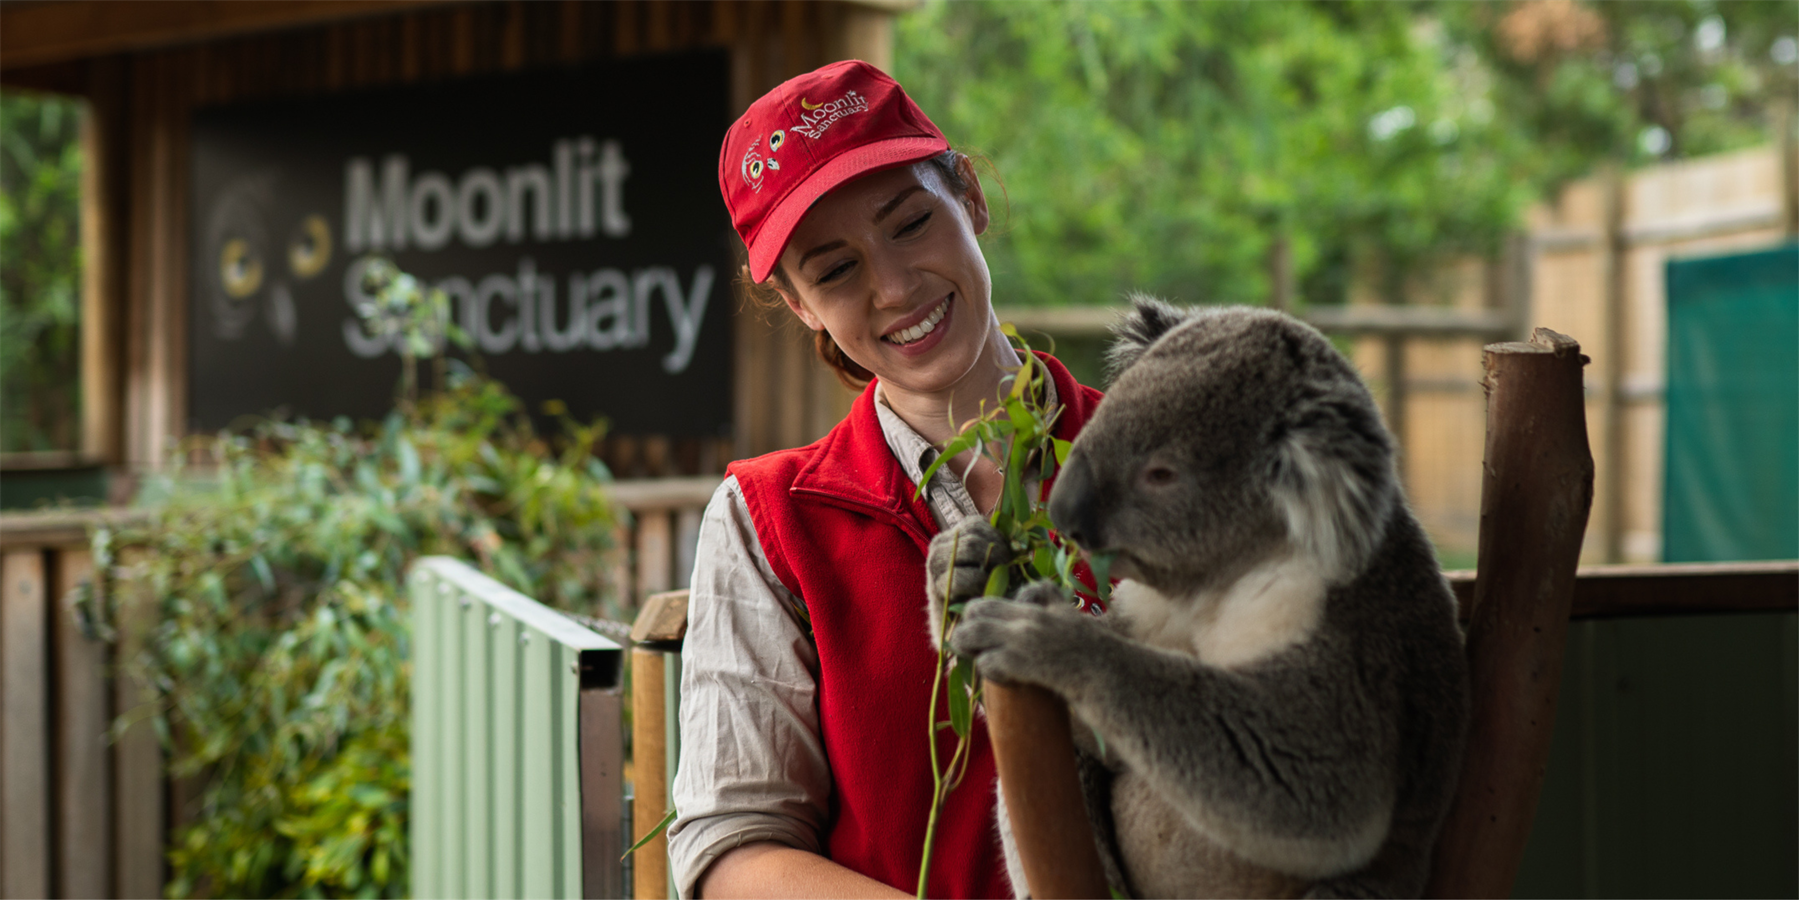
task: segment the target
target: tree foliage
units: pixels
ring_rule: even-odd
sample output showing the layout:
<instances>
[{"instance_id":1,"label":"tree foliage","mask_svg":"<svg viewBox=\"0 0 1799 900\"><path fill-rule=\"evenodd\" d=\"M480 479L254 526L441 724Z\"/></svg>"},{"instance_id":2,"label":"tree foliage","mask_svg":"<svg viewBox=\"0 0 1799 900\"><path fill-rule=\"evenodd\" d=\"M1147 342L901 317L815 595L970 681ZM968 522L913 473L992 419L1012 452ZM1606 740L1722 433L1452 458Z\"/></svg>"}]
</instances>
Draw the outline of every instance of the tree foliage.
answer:
<instances>
[{"instance_id":1,"label":"tree foliage","mask_svg":"<svg viewBox=\"0 0 1799 900\"><path fill-rule=\"evenodd\" d=\"M1314 303L1340 302L1353 274L1400 300L1407 273L1456 254L1493 252L1529 203L1558 181L1586 173L1601 159L1652 160L1636 148L1645 123L1660 123L1677 135L1669 152L1707 152L1767 140L1768 98L1791 95L1791 66L1762 65L1794 31L1791 5L1775 3L1446 3L1172 2L950 3L937 0L899 20L894 73L956 145L992 160L1011 203L987 249L1001 304L1113 303L1125 289L1144 289L1192 302L1263 302L1271 290L1271 247L1284 235L1303 298ZM1590 24L1592 34L1573 38L1556 26L1558 10ZM1639 74L1628 90L1619 68L1634 59Z\"/></svg>"},{"instance_id":2,"label":"tree foliage","mask_svg":"<svg viewBox=\"0 0 1799 900\"><path fill-rule=\"evenodd\" d=\"M1585 174L1600 159L1636 164L1722 152L1768 141L1799 100L1799 8L1790 3L1750 0L1589 3L1564 0L1510 3L1447 4L1436 8L1451 40L1477 55L1492 72L1492 95L1500 118L1514 123L1535 150L1531 161L1538 180L1552 183Z\"/></svg>"},{"instance_id":3,"label":"tree foliage","mask_svg":"<svg viewBox=\"0 0 1799 900\"><path fill-rule=\"evenodd\" d=\"M79 317L82 261L80 244L81 108L75 100L8 90L0 93L0 452L75 450L79 440Z\"/></svg>"}]
</instances>

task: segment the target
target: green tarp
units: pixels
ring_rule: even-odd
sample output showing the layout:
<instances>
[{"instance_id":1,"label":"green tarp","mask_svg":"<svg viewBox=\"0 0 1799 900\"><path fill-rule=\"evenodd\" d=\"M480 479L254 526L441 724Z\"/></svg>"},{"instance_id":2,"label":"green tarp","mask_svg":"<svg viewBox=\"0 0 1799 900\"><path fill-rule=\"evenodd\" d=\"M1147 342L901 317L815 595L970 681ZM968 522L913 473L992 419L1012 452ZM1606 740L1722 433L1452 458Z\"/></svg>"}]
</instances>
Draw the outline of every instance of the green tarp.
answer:
<instances>
[{"instance_id":1,"label":"green tarp","mask_svg":"<svg viewBox=\"0 0 1799 900\"><path fill-rule=\"evenodd\" d=\"M1663 560L1670 562L1722 561L1799 558L1799 243L1773 250L1704 259L1670 261L1667 265L1668 326L1667 425Z\"/></svg>"}]
</instances>

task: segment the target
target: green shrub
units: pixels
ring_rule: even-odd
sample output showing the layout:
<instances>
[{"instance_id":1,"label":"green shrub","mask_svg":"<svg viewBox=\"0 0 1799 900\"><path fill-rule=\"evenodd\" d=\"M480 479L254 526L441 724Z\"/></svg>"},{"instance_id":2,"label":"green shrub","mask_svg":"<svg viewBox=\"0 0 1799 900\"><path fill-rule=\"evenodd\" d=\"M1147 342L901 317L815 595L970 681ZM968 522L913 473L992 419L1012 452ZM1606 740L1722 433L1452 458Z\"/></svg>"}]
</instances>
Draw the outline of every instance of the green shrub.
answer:
<instances>
[{"instance_id":1,"label":"green shrub","mask_svg":"<svg viewBox=\"0 0 1799 900\"><path fill-rule=\"evenodd\" d=\"M155 688L155 724L170 748L173 775L199 778L198 807L172 840L170 896L403 896L407 894L409 624L402 576L411 560L428 553L461 557L532 598L578 614L623 617L624 611L602 596L606 552L615 518L605 490L610 475L590 452L602 429L564 420L566 434L555 442L539 437L503 387L464 368L444 393L411 400L379 426L272 421L243 434L224 434L186 447L184 457L206 459L207 467L180 466L150 492L160 494L147 525L95 536L97 556L110 574L109 597L149 597L154 625L140 658L124 661ZM112 631L113 609L98 608L90 594L77 610L101 632ZM113 546L143 549L114 557Z\"/></svg>"}]
</instances>

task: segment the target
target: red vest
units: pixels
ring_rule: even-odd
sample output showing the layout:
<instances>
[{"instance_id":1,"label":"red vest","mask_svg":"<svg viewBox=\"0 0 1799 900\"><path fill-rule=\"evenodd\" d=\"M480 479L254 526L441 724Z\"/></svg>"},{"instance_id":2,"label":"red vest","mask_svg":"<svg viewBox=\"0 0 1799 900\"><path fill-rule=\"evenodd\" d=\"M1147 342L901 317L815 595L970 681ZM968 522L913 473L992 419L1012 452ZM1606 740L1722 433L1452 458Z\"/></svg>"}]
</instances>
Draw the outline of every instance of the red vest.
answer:
<instances>
[{"instance_id":1,"label":"red vest","mask_svg":"<svg viewBox=\"0 0 1799 900\"><path fill-rule=\"evenodd\" d=\"M823 746L834 776L834 790L824 848L837 863L909 893L915 891L933 787L927 739L931 722L948 720L947 701L941 697L934 718L926 715L935 667L925 623L924 561L936 520L888 447L875 412L872 385L862 393L843 422L815 444L731 464L773 573L807 605L819 658L818 700ZM994 765L984 721L977 716L965 781L948 794L936 832L928 893L931 897L1012 897L994 825ZM1099 391L1079 385L1057 360L1041 353L1064 409L1055 435L1072 441L1101 398ZM946 728L938 736L939 759L947 763L956 739Z\"/></svg>"}]
</instances>

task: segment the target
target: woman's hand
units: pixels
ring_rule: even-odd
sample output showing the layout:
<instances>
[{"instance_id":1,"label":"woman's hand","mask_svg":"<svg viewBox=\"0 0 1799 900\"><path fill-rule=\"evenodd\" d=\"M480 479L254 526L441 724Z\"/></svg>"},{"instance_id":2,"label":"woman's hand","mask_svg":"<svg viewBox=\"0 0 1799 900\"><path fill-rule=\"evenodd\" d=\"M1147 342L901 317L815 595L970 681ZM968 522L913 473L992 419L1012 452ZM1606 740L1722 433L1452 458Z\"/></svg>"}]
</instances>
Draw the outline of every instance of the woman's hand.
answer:
<instances>
[{"instance_id":1,"label":"woman's hand","mask_svg":"<svg viewBox=\"0 0 1799 900\"><path fill-rule=\"evenodd\" d=\"M822 856L772 841L744 844L727 852L715 860L700 877L696 885L695 895L713 900L720 898L903 898L911 895L844 867Z\"/></svg>"}]
</instances>

